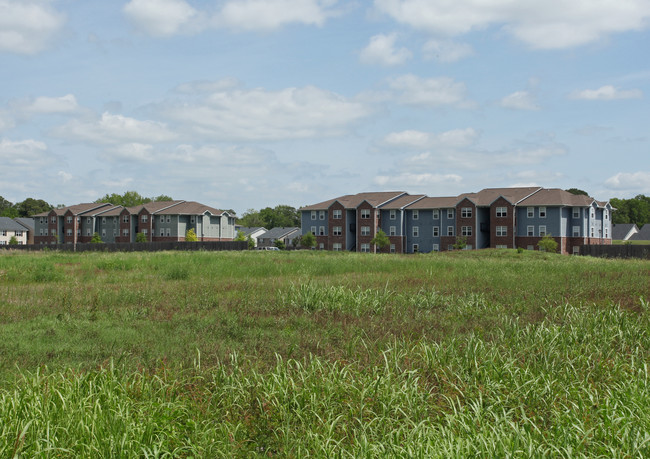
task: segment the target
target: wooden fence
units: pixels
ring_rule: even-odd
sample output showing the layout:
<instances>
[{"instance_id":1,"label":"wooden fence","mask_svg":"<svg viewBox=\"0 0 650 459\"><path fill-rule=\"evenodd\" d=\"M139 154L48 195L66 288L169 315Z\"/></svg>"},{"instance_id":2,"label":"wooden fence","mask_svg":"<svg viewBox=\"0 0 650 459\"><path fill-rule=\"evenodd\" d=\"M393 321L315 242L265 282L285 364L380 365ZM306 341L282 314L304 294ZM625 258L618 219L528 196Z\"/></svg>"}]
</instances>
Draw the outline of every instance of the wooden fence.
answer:
<instances>
[{"instance_id":1,"label":"wooden fence","mask_svg":"<svg viewBox=\"0 0 650 459\"><path fill-rule=\"evenodd\" d=\"M126 252L149 251L171 251L175 250L184 251L197 251L201 250L208 251L239 251L248 249L248 245L247 241L215 241L193 242L157 242L135 243L96 243L56 244L48 245L44 244L32 245L1 245L0 249L30 251L55 250L73 252Z\"/></svg>"},{"instance_id":2,"label":"wooden fence","mask_svg":"<svg viewBox=\"0 0 650 459\"><path fill-rule=\"evenodd\" d=\"M619 258L631 258L650 259L650 245L584 245L580 247L580 255L586 255L596 257Z\"/></svg>"}]
</instances>

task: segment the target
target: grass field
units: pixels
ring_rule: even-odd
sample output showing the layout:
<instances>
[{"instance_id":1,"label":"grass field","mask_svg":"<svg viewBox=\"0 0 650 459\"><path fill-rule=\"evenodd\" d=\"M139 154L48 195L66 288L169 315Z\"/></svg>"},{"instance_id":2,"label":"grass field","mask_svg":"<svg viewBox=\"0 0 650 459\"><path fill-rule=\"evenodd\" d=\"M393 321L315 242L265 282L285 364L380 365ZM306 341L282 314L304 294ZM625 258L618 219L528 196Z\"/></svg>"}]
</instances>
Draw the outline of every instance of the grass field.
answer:
<instances>
[{"instance_id":1,"label":"grass field","mask_svg":"<svg viewBox=\"0 0 650 459\"><path fill-rule=\"evenodd\" d=\"M0 262L0 457L331 457L369 457L580 456L633 457L650 455L650 310L650 264L646 261L597 259L503 250L409 256L311 252L70 254L64 253L1 253Z\"/></svg>"}]
</instances>

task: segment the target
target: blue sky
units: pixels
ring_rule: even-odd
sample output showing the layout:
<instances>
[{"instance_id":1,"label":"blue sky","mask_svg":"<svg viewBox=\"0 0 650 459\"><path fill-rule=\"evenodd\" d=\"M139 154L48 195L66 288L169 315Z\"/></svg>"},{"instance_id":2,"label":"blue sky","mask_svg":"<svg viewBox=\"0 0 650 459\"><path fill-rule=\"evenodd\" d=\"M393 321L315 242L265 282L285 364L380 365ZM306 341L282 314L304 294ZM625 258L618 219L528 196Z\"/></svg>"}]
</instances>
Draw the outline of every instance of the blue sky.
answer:
<instances>
[{"instance_id":1,"label":"blue sky","mask_svg":"<svg viewBox=\"0 0 650 459\"><path fill-rule=\"evenodd\" d=\"M15 203L31 196L58 205L92 201L108 193L135 190L148 197L162 194L238 211L287 204L299 207L348 193L393 190L444 197L491 187L526 185L584 189L598 199L650 194L650 3L646 0L453 0L384 0L364 1L310 0L51 0L0 0L0 195Z\"/></svg>"}]
</instances>

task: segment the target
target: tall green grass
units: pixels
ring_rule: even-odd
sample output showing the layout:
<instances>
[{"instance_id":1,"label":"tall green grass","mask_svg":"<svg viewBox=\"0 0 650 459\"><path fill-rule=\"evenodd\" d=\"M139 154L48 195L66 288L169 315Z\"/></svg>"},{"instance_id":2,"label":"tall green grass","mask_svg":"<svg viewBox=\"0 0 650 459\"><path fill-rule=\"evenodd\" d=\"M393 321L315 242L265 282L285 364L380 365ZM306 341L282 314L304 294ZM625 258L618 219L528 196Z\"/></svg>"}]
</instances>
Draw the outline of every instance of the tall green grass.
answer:
<instances>
[{"instance_id":1,"label":"tall green grass","mask_svg":"<svg viewBox=\"0 0 650 459\"><path fill-rule=\"evenodd\" d=\"M650 387L648 383L650 267L647 262L484 251L414 256L309 253L4 254L0 263L0 457L507 457L642 457L650 454ZM36 282L36 272L49 273Z\"/></svg>"}]
</instances>

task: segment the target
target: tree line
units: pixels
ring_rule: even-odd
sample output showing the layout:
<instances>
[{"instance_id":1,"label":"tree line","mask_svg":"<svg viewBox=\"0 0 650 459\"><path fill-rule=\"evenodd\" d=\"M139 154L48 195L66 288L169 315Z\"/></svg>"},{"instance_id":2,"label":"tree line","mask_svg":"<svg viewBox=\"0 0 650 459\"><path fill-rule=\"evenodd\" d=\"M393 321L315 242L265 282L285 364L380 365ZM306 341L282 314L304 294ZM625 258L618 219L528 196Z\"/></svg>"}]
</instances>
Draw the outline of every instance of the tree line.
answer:
<instances>
[{"instance_id":1,"label":"tree line","mask_svg":"<svg viewBox=\"0 0 650 459\"><path fill-rule=\"evenodd\" d=\"M650 223L650 197L640 194L630 199L624 199L614 198L610 199L610 204L617 209L612 216L612 221L614 224L633 223L640 227L647 223Z\"/></svg>"}]
</instances>

